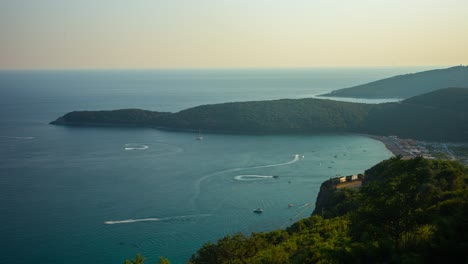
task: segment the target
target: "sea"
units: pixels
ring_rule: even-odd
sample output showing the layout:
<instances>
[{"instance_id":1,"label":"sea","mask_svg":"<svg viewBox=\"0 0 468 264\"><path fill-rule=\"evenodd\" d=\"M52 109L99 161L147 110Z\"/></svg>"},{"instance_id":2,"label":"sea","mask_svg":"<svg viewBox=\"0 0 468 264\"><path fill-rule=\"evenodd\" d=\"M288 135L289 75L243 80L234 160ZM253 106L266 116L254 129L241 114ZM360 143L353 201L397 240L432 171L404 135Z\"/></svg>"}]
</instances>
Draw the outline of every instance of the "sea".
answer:
<instances>
[{"instance_id":1,"label":"sea","mask_svg":"<svg viewBox=\"0 0 468 264\"><path fill-rule=\"evenodd\" d=\"M309 69L229 69L127 70L46 70L0 71L0 263L122 263L140 253L151 263L155 263L160 255L169 258L172 263L185 263L204 243L216 241L226 235L268 231L286 227L312 213L321 183L332 177L360 173L392 155L381 142L359 135L330 134L312 135L243 135L202 133L204 140L196 140L197 133L169 132L146 128L72 127L49 125L56 118L74 110L105 110L129 108L176 112L197 105L227 102L312 97L340 88L347 87L399 74L419 71L423 68L313 68ZM396 99L376 100L340 99L370 103L380 103ZM260 214L252 212L256 207L265 210Z\"/></svg>"}]
</instances>

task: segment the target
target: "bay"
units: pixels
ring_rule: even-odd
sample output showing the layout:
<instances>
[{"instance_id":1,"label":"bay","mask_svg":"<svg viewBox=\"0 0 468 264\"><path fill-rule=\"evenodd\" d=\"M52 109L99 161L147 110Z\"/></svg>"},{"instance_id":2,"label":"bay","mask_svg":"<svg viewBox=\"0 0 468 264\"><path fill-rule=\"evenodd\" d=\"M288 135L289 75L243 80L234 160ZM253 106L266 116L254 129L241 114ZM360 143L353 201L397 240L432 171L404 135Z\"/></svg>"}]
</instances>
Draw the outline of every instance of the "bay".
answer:
<instances>
[{"instance_id":1,"label":"bay","mask_svg":"<svg viewBox=\"0 0 468 264\"><path fill-rule=\"evenodd\" d=\"M183 263L204 243L235 232L251 233L283 228L311 214L320 185L325 180L335 176L359 173L391 155L381 142L357 135L263 136L206 134L202 141L195 140L196 134L164 132L152 129L62 127L47 124L57 117L73 110L92 110L126 108L138 108L163 111L177 111L201 104L235 101L302 98L408 71L408 69L383 68L377 69L219 70L99 71L0 71L0 110L2 117L0 129L0 203L1 263L121 263L139 252L153 262L161 255L176 263ZM252 213L257 206L265 209L263 214Z\"/></svg>"}]
</instances>

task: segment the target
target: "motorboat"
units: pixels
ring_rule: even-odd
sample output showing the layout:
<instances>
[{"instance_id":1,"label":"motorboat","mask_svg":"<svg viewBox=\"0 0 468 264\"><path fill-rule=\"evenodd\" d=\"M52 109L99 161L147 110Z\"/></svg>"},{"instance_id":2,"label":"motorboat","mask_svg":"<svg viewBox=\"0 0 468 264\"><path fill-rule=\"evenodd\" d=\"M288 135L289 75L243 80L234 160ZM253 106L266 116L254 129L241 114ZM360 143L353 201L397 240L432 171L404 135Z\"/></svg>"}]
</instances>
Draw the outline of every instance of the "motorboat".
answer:
<instances>
[{"instance_id":1,"label":"motorboat","mask_svg":"<svg viewBox=\"0 0 468 264\"><path fill-rule=\"evenodd\" d=\"M257 208L252 211L255 213L262 213L263 211L263 209L261 208Z\"/></svg>"}]
</instances>

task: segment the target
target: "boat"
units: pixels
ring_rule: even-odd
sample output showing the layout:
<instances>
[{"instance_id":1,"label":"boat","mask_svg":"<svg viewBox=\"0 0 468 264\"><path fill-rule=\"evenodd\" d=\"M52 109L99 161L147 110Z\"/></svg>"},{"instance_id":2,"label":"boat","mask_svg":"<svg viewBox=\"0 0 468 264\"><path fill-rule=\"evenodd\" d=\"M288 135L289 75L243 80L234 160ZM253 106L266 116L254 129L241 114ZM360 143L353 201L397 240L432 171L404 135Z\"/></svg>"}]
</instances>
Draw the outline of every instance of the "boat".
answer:
<instances>
[{"instance_id":1,"label":"boat","mask_svg":"<svg viewBox=\"0 0 468 264\"><path fill-rule=\"evenodd\" d=\"M279 178L279 176L275 175L273 176L271 177L273 178Z\"/></svg>"},{"instance_id":2,"label":"boat","mask_svg":"<svg viewBox=\"0 0 468 264\"><path fill-rule=\"evenodd\" d=\"M196 136L196 140L203 140L203 137L199 128L199 132L197 138Z\"/></svg>"},{"instance_id":3,"label":"boat","mask_svg":"<svg viewBox=\"0 0 468 264\"><path fill-rule=\"evenodd\" d=\"M255 213L262 213L263 211L263 209L261 208L257 208L252 211Z\"/></svg>"},{"instance_id":4,"label":"boat","mask_svg":"<svg viewBox=\"0 0 468 264\"><path fill-rule=\"evenodd\" d=\"M288 203L288 207L293 207L294 205L290 203L289 205Z\"/></svg>"}]
</instances>

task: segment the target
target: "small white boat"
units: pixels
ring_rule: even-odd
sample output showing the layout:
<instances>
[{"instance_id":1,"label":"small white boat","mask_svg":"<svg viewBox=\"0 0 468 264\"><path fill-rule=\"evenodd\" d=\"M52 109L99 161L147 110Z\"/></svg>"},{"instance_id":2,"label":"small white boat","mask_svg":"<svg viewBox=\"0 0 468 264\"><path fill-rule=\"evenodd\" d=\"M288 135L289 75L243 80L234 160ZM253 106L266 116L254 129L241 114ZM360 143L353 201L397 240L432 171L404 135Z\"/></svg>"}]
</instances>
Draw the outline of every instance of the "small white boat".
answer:
<instances>
[{"instance_id":1,"label":"small white boat","mask_svg":"<svg viewBox=\"0 0 468 264\"><path fill-rule=\"evenodd\" d=\"M197 135L196 140L203 140L203 137L200 130L199 129L198 137Z\"/></svg>"}]
</instances>

